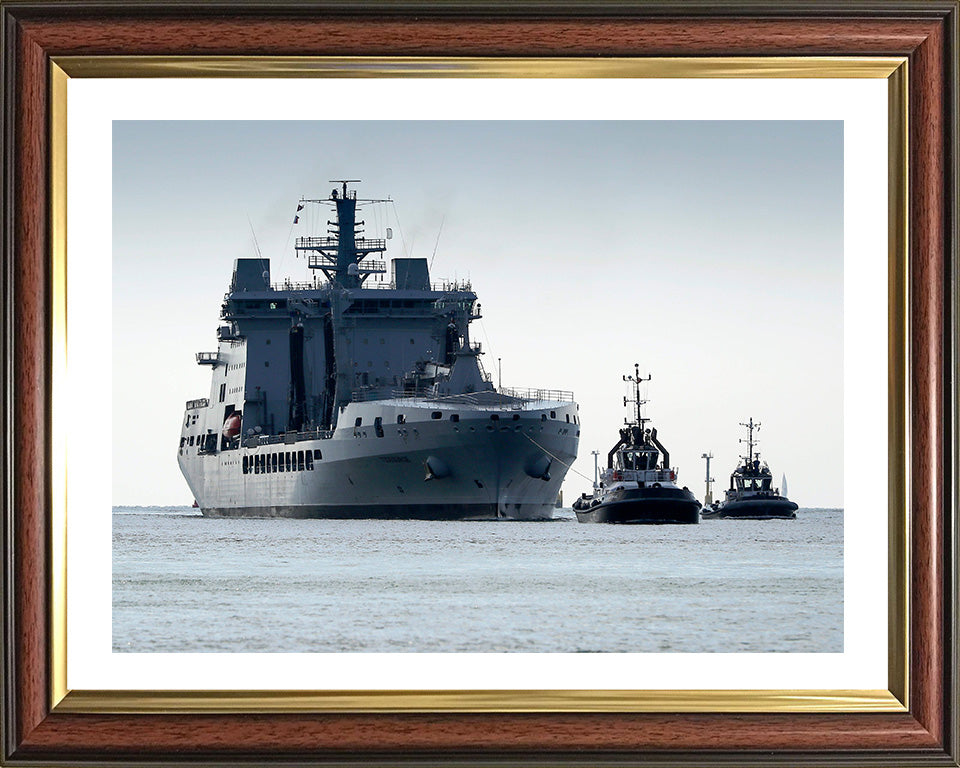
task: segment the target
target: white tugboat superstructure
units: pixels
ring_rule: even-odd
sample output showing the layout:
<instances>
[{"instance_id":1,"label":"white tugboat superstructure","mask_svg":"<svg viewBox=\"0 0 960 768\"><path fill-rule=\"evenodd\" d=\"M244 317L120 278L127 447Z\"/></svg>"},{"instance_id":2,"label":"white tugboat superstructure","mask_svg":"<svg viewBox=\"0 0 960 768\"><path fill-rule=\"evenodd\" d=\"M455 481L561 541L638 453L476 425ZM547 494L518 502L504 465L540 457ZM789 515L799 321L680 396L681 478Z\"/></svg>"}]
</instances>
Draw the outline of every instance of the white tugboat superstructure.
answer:
<instances>
[{"instance_id":1,"label":"white tugboat superstructure","mask_svg":"<svg viewBox=\"0 0 960 768\"><path fill-rule=\"evenodd\" d=\"M469 518L550 518L566 471L576 457L580 431L578 407L569 391L496 389L480 364L481 346L470 340L469 323L480 317L480 306L469 282L431 284L426 259L393 258L390 282L382 287L365 286L368 276L387 273L387 262L367 257L385 253L387 240L364 238L357 207L386 201L359 200L341 179L328 199L302 199L299 205L332 205L337 213L325 237L298 237L295 248L328 279L302 284L271 285L268 259L236 259L230 289L223 300L217 352L198 353L197 362L212 369L210 397L187 401L178 454L179 465L202 513L213 516L460 519Z\"/></svg>"}]
</instances>

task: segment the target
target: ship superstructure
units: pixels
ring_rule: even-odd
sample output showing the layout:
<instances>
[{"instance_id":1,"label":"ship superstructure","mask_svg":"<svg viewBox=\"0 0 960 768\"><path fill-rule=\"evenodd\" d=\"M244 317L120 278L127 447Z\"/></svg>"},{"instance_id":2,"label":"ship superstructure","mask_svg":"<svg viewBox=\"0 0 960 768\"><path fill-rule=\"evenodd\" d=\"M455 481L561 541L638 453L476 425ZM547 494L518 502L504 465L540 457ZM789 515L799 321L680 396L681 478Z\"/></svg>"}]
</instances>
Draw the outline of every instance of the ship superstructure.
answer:
<instances>
[{"instance_id":1,"label":"ship superstructure","mask_svg":"<svg viewBox=\"0 0 960 768\"><path fill-rule=\"evenodd\" d=\"M324 236L299 237L294 247L325 280L271 285L269 259L238 258L221 309L217 351L197 353L197 363L212 369L210 397L187 401L179 445L179 465L204 515L320 517L397 517L437 519L550 517L566 470L576 456L580 430L577 404L569 391L496 389L481 363L482 347L470 339L470 323L480 317L480 306L469 282L432 283L426 258L392 258L389 283L367 282L371 275L385 275L387 239L366 238L357 213L361 206L387 202L359 199L342 179L326 199L301 199L298 210L308 205L330 206L336 214Z\"/></svg>"}]
</instances>

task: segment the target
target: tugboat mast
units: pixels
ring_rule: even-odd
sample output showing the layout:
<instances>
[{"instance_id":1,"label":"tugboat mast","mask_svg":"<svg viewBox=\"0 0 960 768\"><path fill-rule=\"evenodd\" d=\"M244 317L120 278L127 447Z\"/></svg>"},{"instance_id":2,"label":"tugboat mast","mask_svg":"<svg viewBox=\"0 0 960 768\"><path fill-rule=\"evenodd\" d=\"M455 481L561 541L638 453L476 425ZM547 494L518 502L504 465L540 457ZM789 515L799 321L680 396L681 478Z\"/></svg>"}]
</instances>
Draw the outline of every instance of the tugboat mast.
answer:
<instances>
[{"instance_id":1,"label":"tugboat mast","mask_svg":"<svg viewBox=\"0 0 960 768\"><path fill-rule=\"evenodd\" d=\"M634 383L634 398L630 399L624 395L624 407L631 402L635 403L636 411L636 423L640 429L642 435L645 422L650 420L641 416L641 406L647 403L649 400L640 400L639 385L642 382L651 380L653 374L649 374L644 378L639 377L639 364L635 362L635 374L632 376L623 375L623 381ZM630 420L625 420L626 424L630 425Z\"/></svg>"},{"instance_id":2,"label":"tugboat mast","mask_svg":"<svg viewBox=\"0 0 960 768\"><path fill-rule=\"evenodd\" d=\"M748 423L740 423L740 425L746 427L748 430L748 438L746 441L742 439L739 440L740 443L748 442L748 457L740 457L747 459L747 467L752 469L754 460L754 449L756 442L753 437L754 430L758 431L761 425L760 422L754 423L751 416Z\"/></svg>"}]
</instances>

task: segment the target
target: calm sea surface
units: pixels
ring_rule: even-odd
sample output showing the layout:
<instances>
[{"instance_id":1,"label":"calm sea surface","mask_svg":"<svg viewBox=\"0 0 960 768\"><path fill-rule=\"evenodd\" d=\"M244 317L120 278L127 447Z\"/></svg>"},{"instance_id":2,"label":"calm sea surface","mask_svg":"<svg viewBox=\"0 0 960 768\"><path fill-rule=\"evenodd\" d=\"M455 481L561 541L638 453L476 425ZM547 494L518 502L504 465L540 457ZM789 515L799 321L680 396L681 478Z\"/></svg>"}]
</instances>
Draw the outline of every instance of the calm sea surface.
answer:
<instances>
[{"instance_id":1,"label":"calm sea surface","mask_svg":"<svg viewBox=\"0 0 960 768\"><path fill-rule=\"evenodd\" d=\"M113 649L122 652L482 652L839 652L843 650L843 510L800 510L795 521L708 520L696 526L579 525L569 509L559 511L554 522L460 522L206 519L189 508L114 507L113 519Z\"/></svg>"}]
</instances>

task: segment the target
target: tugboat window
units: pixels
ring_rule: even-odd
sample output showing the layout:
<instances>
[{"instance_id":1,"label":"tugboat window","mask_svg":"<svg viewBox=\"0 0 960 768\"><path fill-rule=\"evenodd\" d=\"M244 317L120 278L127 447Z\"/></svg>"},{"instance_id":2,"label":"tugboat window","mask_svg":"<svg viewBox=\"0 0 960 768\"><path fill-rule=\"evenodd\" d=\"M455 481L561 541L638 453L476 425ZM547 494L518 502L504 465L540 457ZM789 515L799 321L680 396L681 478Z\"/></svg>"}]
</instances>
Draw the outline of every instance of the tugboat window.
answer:
<instances>
[{"instance_id":1,"label":"tugboat window","mask_svg":"<svg viewBox=\"0 0 960 768\"><path fill-rule=\"evenodd\" d=\"M305 464L306 470L310 471L314 468L312 451L308 450L305 456Z\"/></svg>"}]
</instances>

